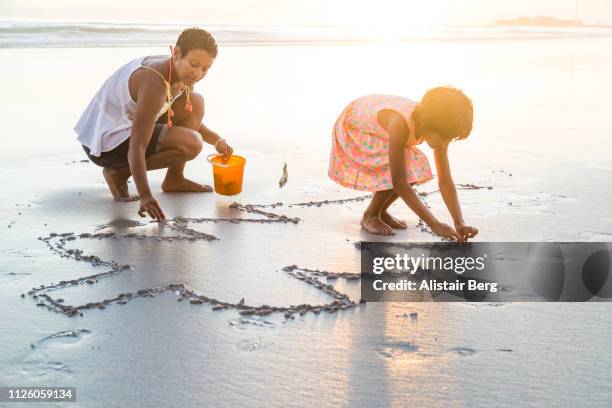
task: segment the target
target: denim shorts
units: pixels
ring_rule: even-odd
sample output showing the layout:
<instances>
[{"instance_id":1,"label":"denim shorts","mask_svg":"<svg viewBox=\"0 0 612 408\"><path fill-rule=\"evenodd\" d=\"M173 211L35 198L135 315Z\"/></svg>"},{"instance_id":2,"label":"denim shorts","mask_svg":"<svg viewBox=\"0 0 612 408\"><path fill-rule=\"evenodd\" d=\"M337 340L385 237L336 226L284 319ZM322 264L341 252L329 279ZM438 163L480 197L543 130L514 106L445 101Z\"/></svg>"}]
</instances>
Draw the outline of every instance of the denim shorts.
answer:
<instances>
[{"instance_id":1,"label":"denim shorts","mask_svg":"<svg viewBox=\"0 0 612 408\"><path fill-rule=\"evenodd\" d=\"M89 159L91 161L98 166L108 168L116 168L129 166L128 157L129 144L130 138L128 138L118 146L111 150L106 152L102 152L99 157L91 155L89 147L83 146L83 148ZM167 128L167 124L157 123L154 128L152 136L145 153L145 158L155 153L158 149L158 144L165 135Z\"/></svg>"}]
</instances>

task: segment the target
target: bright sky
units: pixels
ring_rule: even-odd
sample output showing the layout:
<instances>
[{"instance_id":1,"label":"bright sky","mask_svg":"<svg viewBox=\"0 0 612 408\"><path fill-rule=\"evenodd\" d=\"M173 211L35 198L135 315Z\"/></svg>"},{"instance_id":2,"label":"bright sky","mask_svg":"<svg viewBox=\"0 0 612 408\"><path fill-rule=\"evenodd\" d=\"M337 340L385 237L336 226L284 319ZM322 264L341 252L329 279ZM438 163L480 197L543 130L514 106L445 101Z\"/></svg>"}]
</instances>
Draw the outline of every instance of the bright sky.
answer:
<instances>
[{"instance_id":1,"label":"bright sky","mask_svg":"<svg viewBox=\"0 0 612 408\"><path fill-rule=\"evenodd\" d=\"M489 23L497 19L524 16L548 15L563 19L574 19L576 1L578 1L578 19L586 23L612 24L612 0L369 0L226 0L106 0L102 2L89 0L0 0L0 19L76 20L103 21L178 22L191 22L199 24L244 24L279 25L310 24L400 26L413 25L476 24Z\"/></svg>"}]
</instances>

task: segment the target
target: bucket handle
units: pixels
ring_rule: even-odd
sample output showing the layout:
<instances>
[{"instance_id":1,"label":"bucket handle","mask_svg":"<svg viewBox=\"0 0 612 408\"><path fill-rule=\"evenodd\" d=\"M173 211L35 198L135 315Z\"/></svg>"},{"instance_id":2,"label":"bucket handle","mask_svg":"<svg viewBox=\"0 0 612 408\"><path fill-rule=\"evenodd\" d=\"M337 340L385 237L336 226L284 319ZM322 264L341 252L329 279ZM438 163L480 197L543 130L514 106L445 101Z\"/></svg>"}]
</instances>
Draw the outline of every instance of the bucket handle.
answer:
<instances>
[{"instance_id":1,"label":"bucket handle","mask_svg":"<svg viewBox=\"0 0 612 408\"><path fill-rule=\"evenodd\" d=\"M217 166L225 168L228 168L233 167L227 164L217 162L213 162L212 159L212 158L220 155L214 153L207 156L206 160L214 166Z\"/></svg>"}]
</instances>

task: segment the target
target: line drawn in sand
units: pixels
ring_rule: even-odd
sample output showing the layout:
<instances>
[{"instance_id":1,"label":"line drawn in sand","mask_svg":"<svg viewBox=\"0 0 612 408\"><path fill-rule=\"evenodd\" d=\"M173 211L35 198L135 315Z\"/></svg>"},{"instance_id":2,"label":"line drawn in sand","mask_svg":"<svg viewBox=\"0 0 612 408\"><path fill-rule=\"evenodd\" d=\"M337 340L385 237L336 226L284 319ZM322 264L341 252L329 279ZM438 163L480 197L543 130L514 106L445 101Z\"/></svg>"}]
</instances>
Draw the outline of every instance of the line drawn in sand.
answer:
<instances>
[{"instance_id":1,"label":"line drawn in sand","mask_svg":"<svg viewBox=\"0 0 612 408\"><path fill-rule=\"evenodd\" d=\"M327 282L336 279L359 279L359 274L325 272L300 268L294 265L281 268L287 274L312 286L330 296L333 300L328 303L320 305L303 304L279 307L266 305L256 306L246 304L243 299L236 304L208 297L198 293L181 283L176 283L158 287L140 289L134 292L121 293L112 298L80 305L67 305L62 298L54 298L49 294L71 286L92 285L108 277L131 270L131 265L101 259L97 256L84 254L82 250L65 247L68 242L83 239L129 239L167 241L211 241L220 240L216 236L191 229L187 226L189 222L259 222L270 223L275 222L296 224L301 220L282 215L258 210L253 206L234 203L229 207L244 211L264 215L265 219L179 218L168 220L164 225L179 234L170 236L144 235L135 233L119 234L114 232L82 233L53 233L39 239L47 244L50 250L61 257L89 263L93 266L106 266L112 269L100 273L48 285L42 285L26 293L37 301L37 306L72 317L78 315L83 316L83 311L91 309L103 309L112 304L124 305L134 299L144 297L154 297L156 293L173 292L178 296L177 301L187 300L194 305L210 304L213 311L235 309L243 316L257 315L262 316L281 312L285 318L294 318L295 314L303 315L307 313L319 314L323 311L331 313L353 307L358 304L347 295L340 292Z\"/></svg>"},{"instance_id":2,"label":"line drawn in sand","mask_svg":"<svg viewBox=\"0 0 612 408\"><path fill-rule=\"evenodd\" d=\"M281 269L290 276L314 287L330 296L333 300L327 304L319 305L304 304L279 307L266 305L256 306L245 304L244 299L237 303L233 303L211 298L196 292L182 283L175 283L164 286L140 289L136 291L120 293L116 297L79 305L67 305L62 298L54 298L48 294L67 287L81 285L92 285L105 278L132 270L132 265L122 265L115 261L105 261L94 255L85 255L81 249L66 248L65 243L79 239L132 239L166 241L217 241L218 237L189 228L188 223L220 222L239 223L292 223L297 225L302 219L261 210L258 208L274 208L285 205L280 203L262 205L242 204L235 202L228 207L245 212L260 215L265 218L186 218L178 217L167 221L163 224L178 234L170 236L146 235L134 233L120 234L113 232L81 233L51 233L46 237L39 237L50 249L61 257L86 262L93 266L108 266L110 270L100 273L32 288L27 294L38 301L37 306L69 316L83 315L83 310L94 309L103 309L112 304L124 305L134 299L142 297L153 297L158 293L173 292L178 296L177 301L187 300L193 305L210 304L213 311L232 309L237 310L241 316L255 315L263 316L281 312L287 319L293 319L295 314L303 315L307 313L319 314L324 311L330 313L348 309L365 302L364 300L354 301L346 294L339 292L330 282L337 279L360 280L360 274L341 272L331 272L305 268L294 265L286 266ZM368 200L372 195L366 195L347 199L289 204L288 207L308 207ZM471 185L458 185L468 189L493 188ZM126 226L143 225L140 223L128 220Z\"/></svg>"}]
</instances>

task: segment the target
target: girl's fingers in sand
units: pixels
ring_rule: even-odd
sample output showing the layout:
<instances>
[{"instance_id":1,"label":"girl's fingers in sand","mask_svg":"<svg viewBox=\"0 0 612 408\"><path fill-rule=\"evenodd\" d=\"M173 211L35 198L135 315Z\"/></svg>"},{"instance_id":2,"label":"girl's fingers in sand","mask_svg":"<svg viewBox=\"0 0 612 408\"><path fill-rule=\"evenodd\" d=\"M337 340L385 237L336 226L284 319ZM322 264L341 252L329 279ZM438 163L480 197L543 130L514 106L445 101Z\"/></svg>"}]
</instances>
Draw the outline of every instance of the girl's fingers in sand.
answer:
<instances>
[{"instance_id":1,"label":"girl's fingers in sand","mask_svg":"<svg viewBox=\"0 0 612 408\"><path fill-rule=\"evenodd\" d=\"M478 234L478 230L476 228L469 226L462 225L456 227L458 233L464 237L464 239L472 238Z\"/></svg>"},{"instance_id":2,"label":"girl's fingers in sand","mask_svg":"<svg viewBox=\"0 0 612 408\"><path fill-rule=\"evenodd\" d=\"M449 239L455 240L459 242L465 242L464 238L454 229L448 225L443 223L439 222L431 226L432 231L438 235L443 237Z\"/></svg>"},{"instance_id":3,"label":"girl's fingers in sand","mask_svg":"<svg viewBox=\"0 0 612 408\"><path fill-rule=\"evenodd\" d=\"M451 236L450 238L455 240L458 242L465 242L465 239L463 235L459 234L456 230L449 226L449 227L451 231Z\"/></svg>"}]
</instances>

